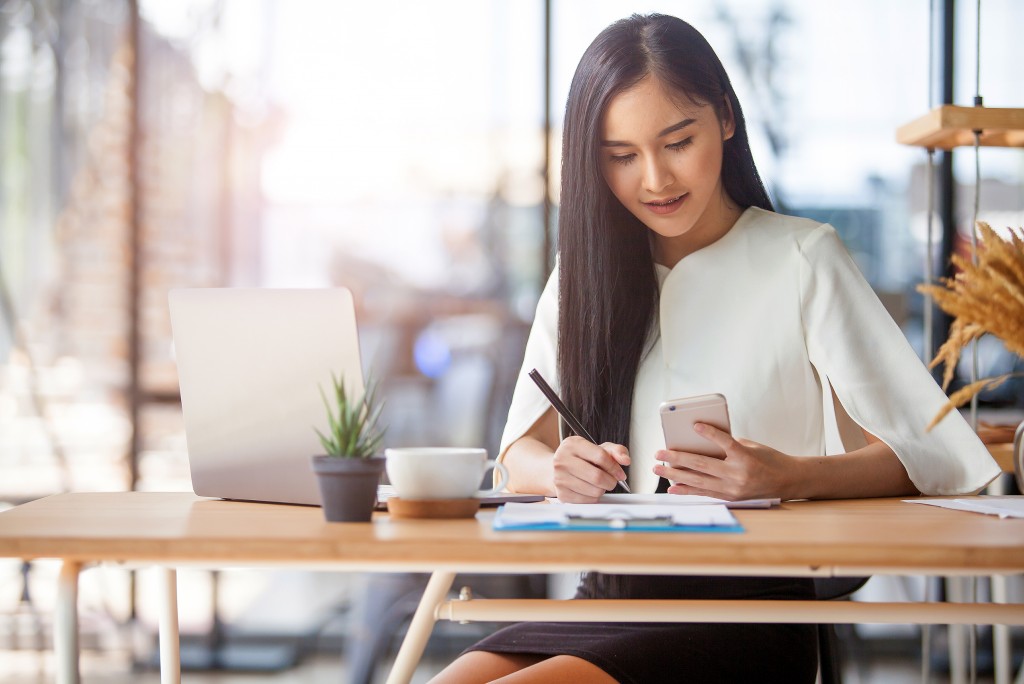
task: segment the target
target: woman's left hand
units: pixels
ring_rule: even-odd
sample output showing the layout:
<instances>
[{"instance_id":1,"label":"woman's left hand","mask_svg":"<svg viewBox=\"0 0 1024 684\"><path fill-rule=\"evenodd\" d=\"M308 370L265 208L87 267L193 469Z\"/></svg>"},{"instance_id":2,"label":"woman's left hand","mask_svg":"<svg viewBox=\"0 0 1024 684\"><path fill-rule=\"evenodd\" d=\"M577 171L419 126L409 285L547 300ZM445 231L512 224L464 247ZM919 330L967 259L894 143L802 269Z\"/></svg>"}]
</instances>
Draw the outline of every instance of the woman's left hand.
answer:
<instances>
[{"instance_id":1,"label":"woman's left hand","mask_svg":"<svg viewBox=\"0 0 1024 684\"><path fill-rule=\"evenodd\" d=\"M735 439L728 433L709 425L697 423L694 428L699 434L722 449L726 455L724 459L687 452L664 450L656 452L655 458L661 462L654 467L654 472L670 481L669 493L703 495L732 501L759 498L794 498L791 494L797 459L759 443L744 439Z\"/></svg>"}]
</instances>

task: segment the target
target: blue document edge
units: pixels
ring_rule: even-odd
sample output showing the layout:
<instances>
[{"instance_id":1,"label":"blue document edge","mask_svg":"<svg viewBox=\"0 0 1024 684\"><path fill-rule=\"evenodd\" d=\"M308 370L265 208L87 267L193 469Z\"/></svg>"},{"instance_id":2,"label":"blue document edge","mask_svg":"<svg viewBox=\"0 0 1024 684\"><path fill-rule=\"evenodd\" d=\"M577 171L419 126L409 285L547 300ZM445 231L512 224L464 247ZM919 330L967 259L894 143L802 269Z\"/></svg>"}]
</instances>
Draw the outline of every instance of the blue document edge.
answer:
<instances>
[{"instance_id":1,"label":"blue document edge","mask_svg":"<svg viewBox=\"0 0 1024 684\"><path fill-rule=\"evenodd\" d=\"M608 531L631 532L654 532L741 533L745 530L738 522L734 525L669 525L663 524L647 525L640 520L622 526L620 521L596 522L575 522L571 524L553 523L509 524L502 520L502 508L499 508L494 518L492 528L497 531Z\"/></svg>"}]
</instances>

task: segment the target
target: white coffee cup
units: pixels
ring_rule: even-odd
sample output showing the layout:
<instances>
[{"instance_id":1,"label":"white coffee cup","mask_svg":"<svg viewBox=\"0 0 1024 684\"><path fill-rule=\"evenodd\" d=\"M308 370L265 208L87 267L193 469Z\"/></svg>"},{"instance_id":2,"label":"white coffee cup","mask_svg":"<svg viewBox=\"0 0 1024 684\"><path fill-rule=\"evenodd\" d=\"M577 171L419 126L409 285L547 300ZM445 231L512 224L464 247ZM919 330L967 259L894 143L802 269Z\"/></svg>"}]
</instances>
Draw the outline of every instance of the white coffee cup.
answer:
<instances>
[{"instance_id":1,"label":"white coffee cup","mask_svg":"<svg viewBox=\"0 0 1024 684\"><path fill-rule=\"evenodd\" d=\"M399 498L413 500L462 499L488 495L502 490L508 481L508 471L504 465L488 459L486 448L429 447L410 447L406 448L389 448L385 450L387 476ZM480 489L480 484L485 473L493 468L499 472L499 479L496 485L489 489Z\"/></svg>"}]
</instances>

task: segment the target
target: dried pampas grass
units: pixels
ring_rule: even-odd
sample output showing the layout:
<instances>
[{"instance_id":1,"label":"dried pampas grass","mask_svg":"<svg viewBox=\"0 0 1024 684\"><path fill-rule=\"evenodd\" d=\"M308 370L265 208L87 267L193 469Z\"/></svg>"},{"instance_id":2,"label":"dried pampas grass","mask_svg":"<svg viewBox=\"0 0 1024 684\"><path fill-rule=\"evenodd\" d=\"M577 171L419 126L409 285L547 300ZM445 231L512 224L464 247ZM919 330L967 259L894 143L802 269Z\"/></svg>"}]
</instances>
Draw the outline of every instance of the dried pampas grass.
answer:
<instances>
[{"instance_id":1,"label":"dried pampas grass","mask_svg":"<svg viewBox=\"0 0 1024 684\"><path fill-rule=\"evenodd\" d=\"M1010 351L1024 358L1024 230L1009 229L1008 239L1002 239L987 223L978 222L980 236L976 263L960 255L952 255L953 263L961 270L953 279L942 279L943 285L919 284L918 291L931 296L942 309L954 318L947 341L940 348L929 367L945 363L943 389L948 388L963 348L982 335L991 334L1000 339ZM983 390L998 387L1015 373L975 381L949 396L949 401L936 415L928 426L929 430L951 411L969 401Z\"/></svg>"}]
</instances>

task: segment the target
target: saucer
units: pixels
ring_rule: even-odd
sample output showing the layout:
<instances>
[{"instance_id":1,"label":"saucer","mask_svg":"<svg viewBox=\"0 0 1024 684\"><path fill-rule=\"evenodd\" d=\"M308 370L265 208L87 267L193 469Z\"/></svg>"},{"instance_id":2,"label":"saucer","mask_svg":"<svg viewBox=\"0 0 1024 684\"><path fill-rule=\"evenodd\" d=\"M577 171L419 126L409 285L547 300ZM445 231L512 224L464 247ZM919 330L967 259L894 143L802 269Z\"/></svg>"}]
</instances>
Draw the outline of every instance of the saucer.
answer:
<instances>
[{"instance_id":1,"label":"saucer","mask_svg":"<svg viewBox=\"0 0 1024 684\"><path fill-rule=\"evenodd\" d=\"M470 518L474 517L481 504L480 498L426 500L410 499L403 499L397 496L392 496L387 499L387 508L391 517L397 519L443 519Z\"/></svg>"}]
</instances>

